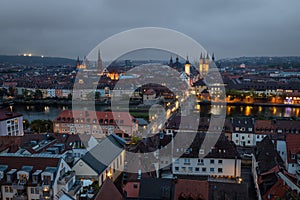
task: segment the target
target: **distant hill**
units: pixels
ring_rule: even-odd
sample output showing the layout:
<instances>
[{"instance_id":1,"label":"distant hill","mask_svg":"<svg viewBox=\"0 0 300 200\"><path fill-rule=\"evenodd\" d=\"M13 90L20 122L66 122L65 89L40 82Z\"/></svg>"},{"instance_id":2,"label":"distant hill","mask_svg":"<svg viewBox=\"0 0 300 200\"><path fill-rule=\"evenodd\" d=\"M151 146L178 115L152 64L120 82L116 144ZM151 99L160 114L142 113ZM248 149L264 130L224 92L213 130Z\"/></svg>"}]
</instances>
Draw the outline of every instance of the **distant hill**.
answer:
<instances>
[{"instance_id":1,"label":"distant hill","mask_svg":"<svg viewBox=\"0 0 300 200\"><path fill-rule=\"evenodd\" d=\"M216 62L218 66L222 66L220 67L227 66L237 66L241 64L245 64L249 66L254 66L263 65L273 67L271 66L290 67L300 67L300 57L298 56L291 56L289 57L245 57L233 58L221 59Z\"/></svg>"},{"instance_id":2,"label":"distant hill","mask_svg":"<svg viewBox=\"0 0 300 200\"><path fill-rule=\"evenodd\" d=\"M65 65L74 66L76 65L76 61L75 59L63 58L55 57L51 57L31 56L12 56L0 55L0 64L7 65L22 65L31 66L29 65L36 66L63 66Z\"/></svg>"}]
</instances>

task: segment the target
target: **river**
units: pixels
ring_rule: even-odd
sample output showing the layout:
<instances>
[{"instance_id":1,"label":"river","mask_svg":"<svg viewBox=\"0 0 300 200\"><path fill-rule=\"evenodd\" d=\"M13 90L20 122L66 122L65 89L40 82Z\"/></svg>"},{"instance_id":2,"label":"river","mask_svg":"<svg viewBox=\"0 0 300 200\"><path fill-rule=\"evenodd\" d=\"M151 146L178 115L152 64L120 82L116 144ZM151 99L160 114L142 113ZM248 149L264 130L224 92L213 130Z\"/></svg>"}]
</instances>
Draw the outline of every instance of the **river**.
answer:
<instances>
[{"instance_id":1,"label":"river","mask_svg":"<svg viewBox=\"0 0 300 200\"><path fill-rule=\"evenodd\" d=\"M298 118L300 113L300 107L285 107L263 106L227 106L226 111L228 116L254 116L259 118L282 117L294 117ZM32 105L14 105L13 108L14 111L23 114L24 119L26 119L30 121L38 119L41 119L48 120L46 119L53 120L61 111L72 108L68 106L44 106L38 105L40 106ZM219 107L212 107L208 105L203 105L197 109L200 109L201 117L211 113L218 112ZM98 105L100 106L96 106L96 110L101 111L105 110L110 108L107 106L102 106Z\"/></svg>"}]
</instances>

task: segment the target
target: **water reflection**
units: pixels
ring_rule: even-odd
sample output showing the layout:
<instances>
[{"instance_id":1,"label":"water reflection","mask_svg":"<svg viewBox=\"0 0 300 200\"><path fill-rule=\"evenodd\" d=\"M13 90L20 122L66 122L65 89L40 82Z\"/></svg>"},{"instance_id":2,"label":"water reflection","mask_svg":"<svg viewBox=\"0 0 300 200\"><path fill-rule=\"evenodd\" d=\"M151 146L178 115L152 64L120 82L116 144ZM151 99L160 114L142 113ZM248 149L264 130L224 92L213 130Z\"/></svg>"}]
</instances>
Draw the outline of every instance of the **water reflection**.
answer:
<instances>
[{"instance_id":1,"label":"water reflection","mask_svg":"<svg viewBox=\"0 0 300 200\"><path fill-rule=\"evenodd\" d=\"M200 116L206 116L211 114L216 115L222 114L222 113L226 112L227 116L237 116L235 115L244 116L252 116L265 118L274 117L294 117L298 118L300 114L300 108L282 107L278 107L270 106L272 107L254 106L234 106L214 105L213 106L207 105L196 105L195 110L200 111ZM61 111L72 108L68 106L48 106L34 105L36 106L30 105L14 105L12 110L23 114L24 118L30 121L38 119L48 119L53 120ZM95 110L102 111L106 110L110 107L106 106L100 106L97 105Z\"/></svg>"}]
</instances>

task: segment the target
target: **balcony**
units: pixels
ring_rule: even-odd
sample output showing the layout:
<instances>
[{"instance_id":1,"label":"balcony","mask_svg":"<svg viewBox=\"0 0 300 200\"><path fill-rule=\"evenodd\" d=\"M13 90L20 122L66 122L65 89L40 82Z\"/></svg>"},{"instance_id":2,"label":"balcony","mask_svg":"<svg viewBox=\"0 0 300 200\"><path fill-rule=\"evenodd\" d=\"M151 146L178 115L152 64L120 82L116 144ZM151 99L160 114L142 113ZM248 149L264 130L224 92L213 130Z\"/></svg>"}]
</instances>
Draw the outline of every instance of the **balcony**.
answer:
<instances>
[{"instance_id":1,"label":"balcony","mask_svg":"<svg viewBox=\"0 0 300 200\"><path fill-rule=\"evenodd\" d=\"M24 190L25 189L24 185L26 184L26 180L24 183L24 181L20 181L20 180L16 182L15 181L12 185L12 188L18 190Z\"/></svg>"},{"instance_id":2,"label":"balcony","mask_svg":"<svg viewBox=\"0 0 300 200\"><path fill-rule=\"evenodd\" d=\"M27 194L14 194L13 198L11 199L16 200L27 200L28 199Z\"/></svg>"},{"instance_id":3,"label":"balcony","mask_svg":"<svg viewBox=\"0 0 300 200\"><path fill-rule=\"evenodd\" d=\"M70 180L75 176L75 171L69 171L67 172L60 177L59 176L58 184L62 185L66 185L69 181Z\"/></svg>"},{"instance_id":4,"label":"balcony","mask_svg":"<svg viewBox=\"0 0 300 200\"><path fill-rule=\"evenodd\" d=\"M74 184L69 190L68 194L71 196L75 196L75 194L77 194L79 190L80 190L82 186L82 182L80 181L76 181Z\"/></svg>"},{"instance_id":5,"label":"balcony","mask_svg":"<svg viewBox=\"0 0 300 200\"><path fill-rule=\"evenodd\" d=\"M296 171L297 176L300 176L300 170L299 167Z\"/></svg>"}]
</instances>

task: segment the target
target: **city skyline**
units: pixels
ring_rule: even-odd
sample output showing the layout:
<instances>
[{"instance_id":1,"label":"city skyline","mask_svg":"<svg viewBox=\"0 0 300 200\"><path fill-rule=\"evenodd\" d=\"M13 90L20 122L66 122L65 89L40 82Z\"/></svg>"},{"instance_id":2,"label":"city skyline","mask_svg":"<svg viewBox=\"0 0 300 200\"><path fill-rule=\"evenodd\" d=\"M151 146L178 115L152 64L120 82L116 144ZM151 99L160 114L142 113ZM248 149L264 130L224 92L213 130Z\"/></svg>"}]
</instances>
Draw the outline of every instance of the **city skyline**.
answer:
<instances>
[{"instance_id":1,"label":"city skyline","mask_svg":"<svg viewBox=\"0 0 300 200\"><path fill-rule=\"evenodd\" d=\"M66 1L62 2L54 1L39 2L35 0L23 1L1 1L0 14L1 36L0 41L2 47L0 54L7 55L28 54L74 58L80 55L85 55L100 42L114 34L133 28L152 26L170 28L188 35L204 46L208 52L215 52L218 58L249 56L297 56L300 49L296 42L299 38L299 23L297 9L300 3L294 0L288 0L288 2L277 1L231 1L225 3L221 1L207 2L192 1L187 3L177 1L151 2L141 2L135 1L127 2L105 1L92 1L88 3L81 1Z\"/></svg>"}]
</instances>

